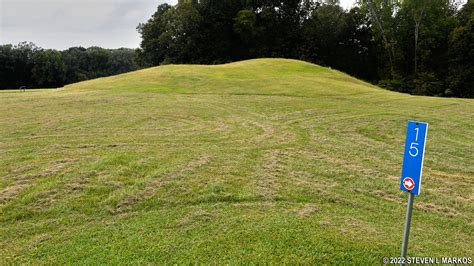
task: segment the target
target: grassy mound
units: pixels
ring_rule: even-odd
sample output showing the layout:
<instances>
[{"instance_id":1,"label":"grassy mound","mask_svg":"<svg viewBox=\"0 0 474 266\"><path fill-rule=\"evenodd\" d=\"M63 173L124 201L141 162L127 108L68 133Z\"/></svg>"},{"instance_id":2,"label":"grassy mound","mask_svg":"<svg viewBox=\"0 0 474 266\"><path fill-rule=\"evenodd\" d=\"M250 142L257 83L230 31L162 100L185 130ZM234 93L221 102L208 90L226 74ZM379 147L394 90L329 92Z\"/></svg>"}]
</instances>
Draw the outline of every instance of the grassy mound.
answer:
<instances>
[{"instance_id":1,"label":"grassy mound","mask_svg":"<svg viewBox=\"0 0 474 266\"><path fill-rule=\"evenodd\" d=\"M339 72L300 61L277 59L261 59L216 66L170 65L74 84L57 90L18 92L0 92L0 263L88 263L279 262L324 263L346 262L379 264L383 257L399 256L407 196L398 189L407 119L430 122L425 159L422 195L416 199L409 250L409 256L471 256L473 242L474 122L474 100L417 97L386 91Z\"/></svg>"}]
</instances>

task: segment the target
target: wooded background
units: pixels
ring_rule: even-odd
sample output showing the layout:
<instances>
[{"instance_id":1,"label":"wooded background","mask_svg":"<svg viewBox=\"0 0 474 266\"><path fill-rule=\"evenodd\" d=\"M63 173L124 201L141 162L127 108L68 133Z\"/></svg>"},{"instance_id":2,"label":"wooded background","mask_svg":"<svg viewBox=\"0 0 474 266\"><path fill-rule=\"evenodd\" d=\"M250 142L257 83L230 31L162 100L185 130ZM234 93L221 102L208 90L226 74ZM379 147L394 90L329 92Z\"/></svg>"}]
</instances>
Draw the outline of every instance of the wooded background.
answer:
<instances>
[{"instance_id":1,"label":"wooded background","mask_svg":"<svg viewBox=\"0 0 474 266\"><path fill-rule=\"evenodd\" d=\"M474 1L470 0L464 5L451 0L363 0L350 10L343 10L338 1L290 0L193 0L181 2L175 6L161 4L147 22L139 25L137 29L143 38L139 49L111 49L74 47L64 51L46 50L29 43L0 46L0 89L15 89L21 86L36 87L59 87L69 83L131 71L140 68L165 64L218 64L254 58L275 57L300 59L340 70L354 76L392 90L420 95L474 98Z\"/></svg>"}]
</instances>

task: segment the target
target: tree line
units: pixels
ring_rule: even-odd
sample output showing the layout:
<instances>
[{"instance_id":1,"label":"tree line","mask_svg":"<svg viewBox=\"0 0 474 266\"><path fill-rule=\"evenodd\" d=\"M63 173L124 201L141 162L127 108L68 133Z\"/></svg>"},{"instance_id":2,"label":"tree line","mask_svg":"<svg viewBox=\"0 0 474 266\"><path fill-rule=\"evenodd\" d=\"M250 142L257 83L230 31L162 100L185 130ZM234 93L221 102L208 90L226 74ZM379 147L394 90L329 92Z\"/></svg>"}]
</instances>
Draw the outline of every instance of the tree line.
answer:
<instances>
[{"instance_id":1,"label":"tree line","mask_svg":"<svg viewBox=\"0 0 474 266\"><path fill-rule=\"evenodd\" d=\"M141 47L137 52L139 65L150 66L173 63L214 64L263 57L278 57L299 59L334 68L389 89L419 95L474 97L474 29L474 1L470 0L461 7L459 2L449 0L359 0L356 6L347 11L342 8L337 0L316 1L308 0L181 0L177 6L162 4L147 22L139 25L138 30L142 37Z\"/></svg>"},{"instance_id":2,"label":"tree line","mask_svg":"<svg viewBox=\"0 0 474 266\"><path fill-rule=\"evenodd\" d=\"M14 89L21 86L36 87L59 87L69 83L131 71L143 67L174 63L201 64L218 64L254 58L275 57L299 59L334 68L391 90L420 95L474 98L474 0L470 0L462 6L456 0L361 0L350 10L343 9L336 0L181 0L176 6L161 4L146 23L139 24L137 29L143 39L139 49L112 49L75 47L61 51L40 48L31 43L0 46L0 89Z\"/></svg>"},{"instance_id":3,"label":"tree line","mask_svg":"<svg viewBox=\"0 0 474 266\"><path fill-rule=\"evenodd\" d=\"M106 49L98 47L82 48L84 47L73 47L63 51L59 51L50 49L43 49L32 43L27 42L23 42L16 45L0 45L0 89L17 89L23 86L30 88L54 88L61 87L68 84L95 78L114 75L135 70L138 68L135 58L135 50L126 48L114 49Z\"/></svg>"}]
</instances>

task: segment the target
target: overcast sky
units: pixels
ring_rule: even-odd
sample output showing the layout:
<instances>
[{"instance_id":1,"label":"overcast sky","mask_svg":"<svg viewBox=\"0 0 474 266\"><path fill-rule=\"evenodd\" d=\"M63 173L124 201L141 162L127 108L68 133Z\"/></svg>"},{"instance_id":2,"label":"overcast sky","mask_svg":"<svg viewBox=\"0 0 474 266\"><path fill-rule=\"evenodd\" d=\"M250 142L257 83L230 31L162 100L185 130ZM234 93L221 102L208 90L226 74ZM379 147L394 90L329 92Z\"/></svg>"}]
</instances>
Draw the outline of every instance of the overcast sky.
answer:
<instances>
[{"instance_id":1,"label":"overcast sky","mask_svg":"<svg viewBox=\"0 0 474 266\"><path fill-rule=\"evenodd\" d=\"M0 44L16 44L22 41L30 41L43 48L64 49L75 46L81 46L85 47L96 46L107 48L116 48L125 47L134 48L139 47L140 37L136 30L138 23L147 21L155 11L158 5L164 3L176 4L177 0L0 0ZM349 8L356 0L341 0L341 6Z\"/></svg>"}]
</instances>

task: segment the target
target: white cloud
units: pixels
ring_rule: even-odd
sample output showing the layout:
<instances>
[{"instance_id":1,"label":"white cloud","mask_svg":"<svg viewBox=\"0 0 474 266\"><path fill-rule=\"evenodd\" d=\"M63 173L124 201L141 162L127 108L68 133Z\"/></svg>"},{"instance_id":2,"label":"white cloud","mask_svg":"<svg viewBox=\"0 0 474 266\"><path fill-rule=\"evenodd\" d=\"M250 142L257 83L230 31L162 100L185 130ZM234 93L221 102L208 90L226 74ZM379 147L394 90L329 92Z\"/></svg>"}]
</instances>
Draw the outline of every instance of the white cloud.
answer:
<instances>
[{"instance_id":1,"label":"white cloud","mask_svg":"<svg viewBox=\"0 0 474 266\"><path fill-rule=\"evenodd\" d=\"M140 37L135 29L139 23L148 20L159 4L166 2L173 4L176 0L95 0L85 0L80 1L72 0L0 0L0 43L10 43L15 44L22 41L30 41L44 48L64 49L73 46L99 46L111 48L126 47L139 47Z\"/></svg>"}]
</instances>

